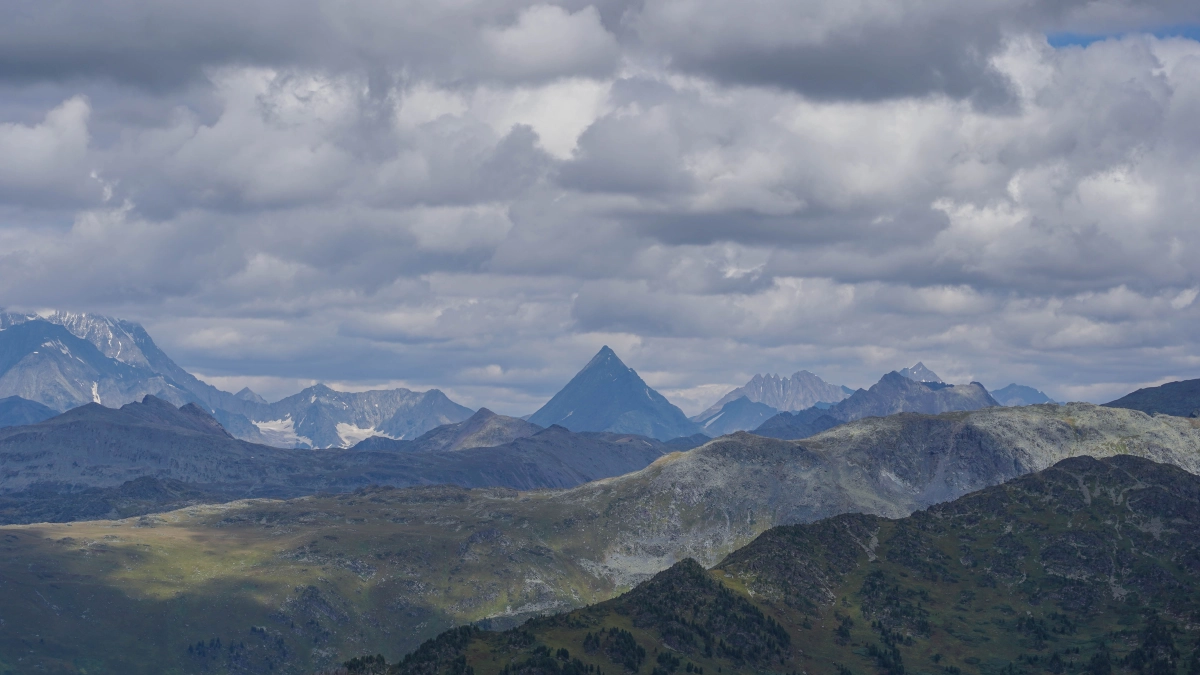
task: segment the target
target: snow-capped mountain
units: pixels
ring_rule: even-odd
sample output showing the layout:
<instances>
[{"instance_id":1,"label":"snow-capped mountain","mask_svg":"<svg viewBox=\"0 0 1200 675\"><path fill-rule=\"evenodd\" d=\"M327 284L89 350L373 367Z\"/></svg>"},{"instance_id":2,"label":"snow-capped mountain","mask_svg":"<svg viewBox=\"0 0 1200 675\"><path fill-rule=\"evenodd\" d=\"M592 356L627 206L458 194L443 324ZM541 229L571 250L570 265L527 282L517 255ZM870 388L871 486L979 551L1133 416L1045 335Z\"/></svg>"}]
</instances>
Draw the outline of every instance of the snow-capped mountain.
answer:
<instances>
[{"instance_id":1,"label":"snow-capped mountain","mask_svg":"<svg viewBox=\"0 0 1200 675\"><path fill-rule=\"evenodd\" d=\"M414 438L435 427L468 418L473 411L450 400L439 390L419 392L401 389L348 393L317 385L272 404L248 389L233 395L203 382L179 366L159 348L140 324L93 314L60 312L44 315L0 312L0 398L18 396L61 412L90 402L115 407L141 400L149 394L178 406L195 402L209 412L237 438L284 447L350 447L367 436L383 435L395 438Z\"/></svg>"}]
</instances>

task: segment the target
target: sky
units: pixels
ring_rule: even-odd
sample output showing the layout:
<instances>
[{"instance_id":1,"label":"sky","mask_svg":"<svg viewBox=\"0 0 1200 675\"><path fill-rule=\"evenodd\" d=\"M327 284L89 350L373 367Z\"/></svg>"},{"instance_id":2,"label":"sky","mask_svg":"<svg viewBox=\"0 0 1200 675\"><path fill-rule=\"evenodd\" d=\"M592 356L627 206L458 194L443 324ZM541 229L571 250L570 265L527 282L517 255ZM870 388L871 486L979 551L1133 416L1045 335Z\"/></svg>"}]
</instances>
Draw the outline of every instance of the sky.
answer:
<instances>
[{"instance_id":1,"label":"sky","mask_svg":"<svg viewBox=\"0 0 1200 675\"><path fill-rule=\"evenodd\" d=\"M5 0L0 33L0 307L89 311L138 320L178 363L224 389L249 387L274 400L319 380L343 389L438 387L466 405L521 415L537 409L605 343L685 412L696 413L757 373L809 370L834 383L867 387L886 372L922 361L948 381L1033 385L1059 400L1107 401L1141 386L1200 375L1200 4L1192 0L572 0L556 3L515 0Z\"/></svg>"}]
</instances>

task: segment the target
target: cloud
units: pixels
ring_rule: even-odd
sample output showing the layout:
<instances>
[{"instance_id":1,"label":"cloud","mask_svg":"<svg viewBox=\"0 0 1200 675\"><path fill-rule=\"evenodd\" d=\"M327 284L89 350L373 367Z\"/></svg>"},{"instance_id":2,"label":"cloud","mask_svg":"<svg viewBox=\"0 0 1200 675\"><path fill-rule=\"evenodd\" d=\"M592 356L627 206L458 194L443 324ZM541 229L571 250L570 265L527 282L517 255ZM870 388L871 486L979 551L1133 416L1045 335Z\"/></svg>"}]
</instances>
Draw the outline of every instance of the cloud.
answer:
<instances>
[{"instance_id":1,"label":"cloud","mask_svg":"<svg viewBox=\"0 0 1200 675\"><path fill-rule=\"evenodd\" d=\"M881 373L922 360L942 375L1001 387L1016 379L1060 398L1118 396L1124 386L1198 373L1200 209L1200 42L1141 32L1197 19L1192 2L951 3L940 0L730 4L698 0L575 2L224 2L101 0L69 14L56 2L28 3L0 32L0 167L0 306L101 311L143 321L168 352L219 383L258 382L275 393L319 379L350 388L398 383L441 388L469 403L519 415L532 411L605 343L695 411L756 373L810 369L831 381L868 387ZM1102 32L1108 38L1055 50L1044 36L1049 31Z\"/></svg>"}]
</instances>

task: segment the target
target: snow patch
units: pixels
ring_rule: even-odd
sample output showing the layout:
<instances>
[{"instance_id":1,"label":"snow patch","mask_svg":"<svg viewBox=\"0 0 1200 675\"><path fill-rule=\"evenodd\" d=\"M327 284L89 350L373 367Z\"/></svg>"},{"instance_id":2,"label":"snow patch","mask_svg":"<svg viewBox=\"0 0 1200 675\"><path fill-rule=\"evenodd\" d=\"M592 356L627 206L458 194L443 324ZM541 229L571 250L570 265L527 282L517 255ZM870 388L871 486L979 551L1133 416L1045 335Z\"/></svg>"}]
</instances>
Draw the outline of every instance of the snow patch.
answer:
<instances>
[{"instance_id":1,"label":"snow patch","mask_svg":"<svg viewBox=\"0 0 1200 675\"><path fill-rule=\"evenodd\" d=\"M342 442L340 447L345 448L350 447L367 438L375 436L385 436L387 435L377 431L374 427L366 428L361 428L348 423L338 423L336 426L336 431Z\"/></svg>"},{"instance_id":2,"label":"snow patch","mask_svg":"<svg viewBox=\"0 0 1200 675\"><path fill-rule=\"evenodd\" d=\"M295 447L301 444L305 444L312 448L312 440L306 437L301 436L296 433L293 421L289 415L282 419L258 422L254 423L266 440L268 445L279 447Z\"/></svg>"},{"instance_id":3,"label":"snow patch","mask_svg":"<svg viewBox=\"0 0 1200 675\"><path fill-rule=\"evenodd\" d=\"M704 428L708 428L725 414L723 410L703 424Z\"/></svg>"},{"instance_id":4,"label":"snow patch","mask_svg":"<svg viewBox=\"0 0 1200 675\"><path fill-rule=\"evenodd\" d=\"M101 404L101 398L98 392L98 382L93 382L91 390L92 395L92 399L94 403Z\"/></svg>"}]
</instances>

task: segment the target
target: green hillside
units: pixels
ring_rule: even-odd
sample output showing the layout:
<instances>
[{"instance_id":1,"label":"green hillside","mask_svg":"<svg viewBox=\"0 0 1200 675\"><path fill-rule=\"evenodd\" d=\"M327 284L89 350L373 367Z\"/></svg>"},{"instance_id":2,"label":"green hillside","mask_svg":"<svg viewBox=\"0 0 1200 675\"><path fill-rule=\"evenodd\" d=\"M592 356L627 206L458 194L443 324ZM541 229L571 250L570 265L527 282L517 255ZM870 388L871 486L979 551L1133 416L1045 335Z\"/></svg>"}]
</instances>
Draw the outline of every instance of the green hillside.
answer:
<instances>
[{"instance_id":1,"label":"green hillside","mask_svg":"<svg viewBox=\"0 0 1200 675\"><path fill-rule=\"evenodd\" d=\"M838 516L813 524L774 528L708 571L687 559L616 599L498 633L459 628L425 644L396 665L384 668L376 658L351 661L349 672L384 672L408 675L461 674L674 674L776 673L996 675L1062 673L1167 675L1200 673L1200 478L1176 468L1124 455L1103 460L1082 457L898 520L859 515Z\"/></svg>"},{"instance_id":2,"label":"green hillside","mask_svg":"<svg viewBox=\"0 0 1200 675\"><path fill-rule=\"evenodd\" d=\"M367 488L348 494L206 505L122 520L0 527L0 661L13 672L157 675L164 673L282 673L302 675L337 665L353 654L382 654L393 661L449 628L472 623L498 629L517 626L530 616L567 611L613 598L688 557L710 568L775 525L810 522L857 511L895 518L1078 455L1137 454L1200 472L1200 421L1083 405L993 409L936 416L906 415L861 420L799 443L738 434L662 458L643 471L559 491L469 490L449 487Z\"/></svg>"}]
</instances>

